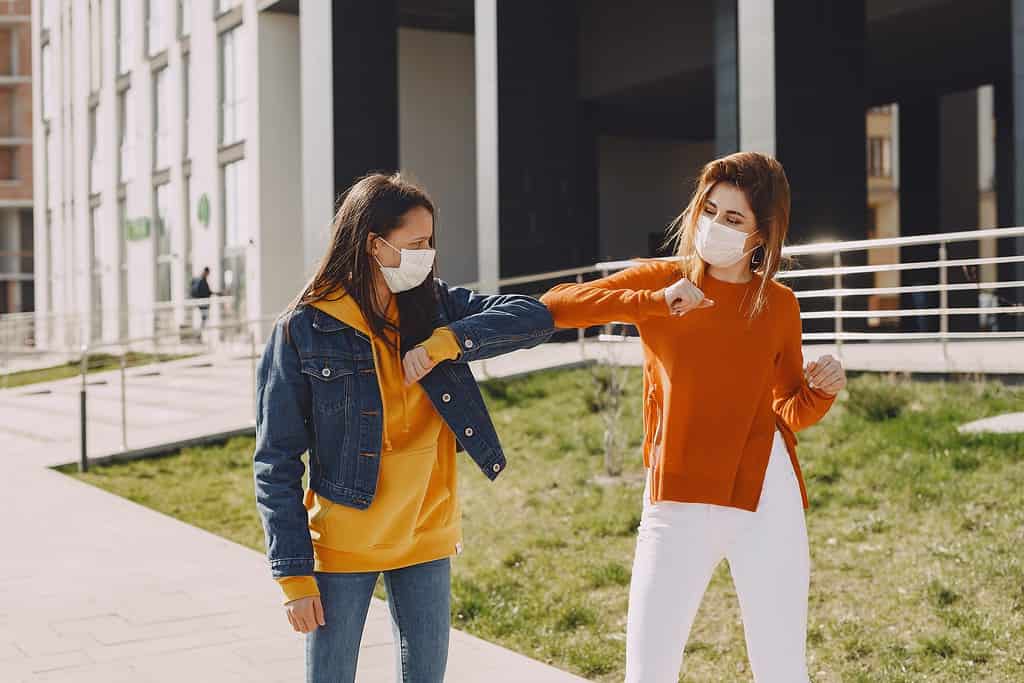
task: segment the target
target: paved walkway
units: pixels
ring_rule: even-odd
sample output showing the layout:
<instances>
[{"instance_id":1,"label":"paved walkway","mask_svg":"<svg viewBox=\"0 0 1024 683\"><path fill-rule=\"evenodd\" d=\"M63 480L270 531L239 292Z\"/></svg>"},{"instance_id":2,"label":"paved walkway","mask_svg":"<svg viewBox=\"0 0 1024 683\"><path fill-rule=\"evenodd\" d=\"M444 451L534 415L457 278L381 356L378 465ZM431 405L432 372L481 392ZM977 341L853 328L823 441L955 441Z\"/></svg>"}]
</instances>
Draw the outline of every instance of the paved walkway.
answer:
<instances>
[{"instance_id":1,"label":"paved walkway","mask_svg":"<svg viewBox=\"0 0 1024 683\"><path fill-rule=\"evenodd\" d=\"M1024 412L1015 412L996 416L975 421L962 425L958 428L961 433L1024 433Z\"/></svg>"}]
</instances>

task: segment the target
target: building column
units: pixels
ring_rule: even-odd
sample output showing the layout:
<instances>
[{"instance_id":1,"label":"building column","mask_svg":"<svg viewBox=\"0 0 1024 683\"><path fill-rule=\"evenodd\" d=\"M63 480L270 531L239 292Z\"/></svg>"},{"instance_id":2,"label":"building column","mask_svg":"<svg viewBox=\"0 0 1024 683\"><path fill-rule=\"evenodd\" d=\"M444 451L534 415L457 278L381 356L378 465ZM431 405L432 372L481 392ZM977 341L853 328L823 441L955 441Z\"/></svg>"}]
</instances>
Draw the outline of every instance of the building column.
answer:
<instances>
[{"instance_id":1,"label":"building column","mask_svg":"<svg viewBox=\"0 0 1024 683\"><path fill-rule=\"evenodd\" d=\"M499 159L498 87L498 25L497 0L475 0L475 33L474 37L475 67L477 215L477 276L479 290L488 293L497 293L500 276Z\"/></svg>"},{"instance_id":2,"label":"building column","mask_svg":"<svg viewBox=\"0 0 1024 683\"><path fill-rule=\"evenodd\" d=\"M919 97L899 102L900 216L900 232L903 237L938 232L941 221L941 204L940 104L937 95ZM900 248L900 262L931 261L938 259L938 245L921 245ZM901 285L906 286L937 284L938 280L937 270L909 270L901 273ZM939 297L933 293L921 294L902 294L900 307L904 309L935 307ZM922 332L938 330L938 317L902 318L902 329Z\"/></svg>"},{"instance_id":3,"label":"building column","mask_svg":"<svg viewBox=\"0 0 1024 683\"><path fill-rule=\"evenodd\" d=\"M357 179L371 171L396 171L399 163L398 74L398 5L396 0L369 2L362 0L336 0L330 4L332 9L331 26L332 52L334 183L335 194L343 192ZM303 3L303 9L317 3Z\"/></svg>"},{"instance_id":4,"label":"building column","mask_svg":"<svg viewBox=\"0 0 1024 683\"><path fill-rule=\"evenodd\" d=\"M716 98L715 121L715 153L718 158L740 150L739 66L737 24L737 0L715 0L714 15L715 94Z\"/></svg>"},{"instance_id":5,"label":"building column","mask_svg":"<svg viewBox=\"0 0 1024 683\"><path fill-rule=\"evenodd\" d=\"M335 202L333 112L332 16L330 3L306 2L301 4L299 17L300 83L301 178L302 192L302 241L303 275L310 276L313 268L326 249Z\"/></svg>"}]
</instances>

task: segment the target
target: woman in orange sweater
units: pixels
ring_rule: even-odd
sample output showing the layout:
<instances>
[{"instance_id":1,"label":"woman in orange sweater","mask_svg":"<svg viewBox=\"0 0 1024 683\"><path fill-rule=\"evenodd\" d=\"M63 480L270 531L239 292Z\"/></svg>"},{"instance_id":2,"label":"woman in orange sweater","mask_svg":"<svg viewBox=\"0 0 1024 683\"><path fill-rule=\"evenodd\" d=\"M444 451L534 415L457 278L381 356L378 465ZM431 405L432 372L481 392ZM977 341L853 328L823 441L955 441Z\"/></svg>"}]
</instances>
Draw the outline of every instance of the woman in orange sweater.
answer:
<instances>
[{"instance_id":1,"label":"woman in orange sweater","mask_svg":"<svg viewBox=\"0 0 1024 683\"><path fill-rule=\"evenodd\" d=\"M691 625L714 568L727 558L739 598L752 670L757 683L797 683L808 680L805 661L806 621L810 563L804 513L808 501L796 454L794 433L821 420L846 382L842 365L829 355L803 366L799 305L792 291L775 281L789 220L790 192L783 168L774 158L754 153L738 153L707 164L691 201L672 226L678 259L645 263L592 283L557 286L542 298L554 317L556 327L584 327L616 321L636 324L643 347L644 427L643 461L648 472L633 570L628 614L626 682L658 683L677 680Z\"/></svg>"}]
</instances>

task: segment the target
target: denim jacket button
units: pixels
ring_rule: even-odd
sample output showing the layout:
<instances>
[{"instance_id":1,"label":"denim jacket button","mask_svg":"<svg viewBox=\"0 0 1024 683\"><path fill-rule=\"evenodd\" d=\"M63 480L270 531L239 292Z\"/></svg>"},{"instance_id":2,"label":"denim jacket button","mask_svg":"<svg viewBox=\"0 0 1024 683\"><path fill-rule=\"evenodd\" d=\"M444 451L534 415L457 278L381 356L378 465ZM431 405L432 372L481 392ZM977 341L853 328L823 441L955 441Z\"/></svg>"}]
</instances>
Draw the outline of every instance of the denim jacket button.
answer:
<instances>
[{"instance_id":1,"label":"denim jacket button","mask_svg":"<svg viewBox=\"0 0 1024 683\"><path fill-rule=\"evenodd\" d=\"M464 342L464 346L468 349L469 349L473 348L474 344L474 342L470 339L466 339Z\"/></svg>"},{"instance_id":2,"label":"denim jacket button","mask_svg":"<svg viewBox=\"0 0 1024 683\"><path fill-rule=\"evenodd\" d=\"M492 470L496 473L500 471L502 466L498 463L496 463L492 466Z\"/></svg>"},{"instance_id":3,"label":"denim jacket button","mask_svg":"<svg viewBox=\"0 0 1024 683\"><path fill-rule=\"evenodd\" d=\"M469 437L473 437L474 431L471 427L467 427L464 431L465 436Z\"/></svg>"},{"instance_id":4,"label":"denim jacket button","mask_svg":"<svg viewBox=\"0 0 1024 683\"><path fill-rule=\"evenodd\" d=\"M321 372L322 376L327 377L331 376L331 372L330 368L323 368Z\"/></svg>"},{"instance_id":5,"label":"denim jacket button","mask_svg":"<svg viewBox=\"0 0 1024 683\"><path fill-rule=\"evenodd\" d=\"M445 403L449 403L451 400L451 395L448 393L444 393L442 396L442 401Z\"/></svg>"}]
</instances>

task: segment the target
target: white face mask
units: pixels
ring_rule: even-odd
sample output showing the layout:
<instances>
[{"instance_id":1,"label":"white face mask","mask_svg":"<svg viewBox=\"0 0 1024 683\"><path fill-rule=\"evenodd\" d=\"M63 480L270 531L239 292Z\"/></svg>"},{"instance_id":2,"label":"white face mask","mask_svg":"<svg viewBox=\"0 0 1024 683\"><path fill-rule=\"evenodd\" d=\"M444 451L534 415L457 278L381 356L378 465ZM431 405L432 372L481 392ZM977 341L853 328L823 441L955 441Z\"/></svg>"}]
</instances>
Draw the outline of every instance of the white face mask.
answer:
<instances>
[{"instance_id":1,"label":"white face mask","mask_svg":"<svg viewBox=\"0 0 1024 683\"><path fill-rule=\"evenodd\" d=\"M422 249L418 250L404 249L399 250L389 243L383 238L379 238L386 244L394 250L400 252L400 265L396 267L386 267L375 257L390 290L395 294L410 290L422 284L429 275L433 267L436 253L435 249Z\"/></svg>"},{"instance_id":2,"label":"white face mask","mask_svg":"<svg viewBox=\"0 0 1024 683\"><path fill-rule=\"evenodd\" d=\"M704 261L713 266L722 267L733 265L755 250L757 246L744 252L744 247L749 234L714 222L706 215L702 215L699 220L695 244L696 249L699 255Z\"/></svg>"}]
</instances>

